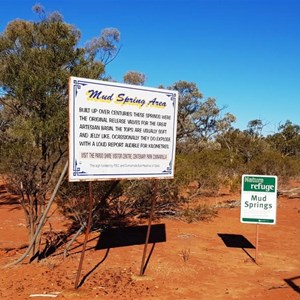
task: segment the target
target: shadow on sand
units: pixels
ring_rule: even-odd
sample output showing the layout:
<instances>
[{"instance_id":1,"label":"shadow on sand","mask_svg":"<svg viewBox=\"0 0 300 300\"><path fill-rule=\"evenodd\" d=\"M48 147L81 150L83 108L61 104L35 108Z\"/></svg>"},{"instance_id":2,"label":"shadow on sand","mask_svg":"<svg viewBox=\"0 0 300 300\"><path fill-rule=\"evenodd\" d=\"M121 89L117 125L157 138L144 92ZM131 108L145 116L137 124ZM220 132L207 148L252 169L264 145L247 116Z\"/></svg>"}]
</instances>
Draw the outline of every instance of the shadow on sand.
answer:
<instances>
[{"instance_id":1,"label":"shadow on sand","mask_svg":"<svg viewBox=\"0 0 300 300\"><path fill-rule=\"evenodd\" d=\"M297 280L298 280L300 284L300 276L298 276L296 277L285 279L284 280L291 288L299 294L300 294L300 286L294 282Z\"/></svg>"},{"instance_id":2,"label":"shadow on sand","mask_svg":"<svg viewBox=\"0 0 300 300\"><path fill-rule=\"evenodd\" d=\"M250 255L245 249L255 249L255 246L247 239L242 235L238 234L228 234L218 233L218 235L222 240L227 247L230 248L241 248L247 255L249 257L255 262L255 258Z\"/></svg>"},{"instance_id":3,"label":"shadow on sand","mask_svg":"<svg viewBox=\"0 0 300 300\"><path fill-rule=\"evenodd\" d=\"M129 227L111 228L107 229L101 232L99 239L95 248L95 250L106 250L105 254L101 261L94 266L91 270L84 275L78 286L78 287L82 286L86 279L105 261L108 256L109 252L111 248L115 248L128 246L141 245L145 244L148 226L135 226ZM152 255L156 243L166 242L166 235L165 224L156 224L151 226L148 244L152 244L151 250L150 250L144 266L143 271L144 273ZM141 257L142 259L142 252Z\"/></svg>"}]
</instances>

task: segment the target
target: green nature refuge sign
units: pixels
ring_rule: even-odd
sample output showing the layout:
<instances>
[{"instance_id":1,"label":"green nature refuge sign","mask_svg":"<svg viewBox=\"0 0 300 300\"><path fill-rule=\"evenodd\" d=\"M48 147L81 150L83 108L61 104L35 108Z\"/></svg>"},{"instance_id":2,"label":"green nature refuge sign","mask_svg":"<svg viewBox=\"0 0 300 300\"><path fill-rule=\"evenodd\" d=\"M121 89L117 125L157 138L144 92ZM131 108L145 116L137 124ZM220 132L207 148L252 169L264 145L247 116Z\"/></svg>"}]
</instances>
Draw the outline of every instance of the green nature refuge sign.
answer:
<instances>
[{"instance_id":1,"label":"green nature refuge sign","mask_svg":"<svg viewBox=\"0 0 300 300\"><path fill-rule=\"evenodd\" d=\"M267 224L276 224L277 193L277 176L257 175L243 175L242 178L241 206L241 222L244 223Z\"/></svg>"}]
</instances>

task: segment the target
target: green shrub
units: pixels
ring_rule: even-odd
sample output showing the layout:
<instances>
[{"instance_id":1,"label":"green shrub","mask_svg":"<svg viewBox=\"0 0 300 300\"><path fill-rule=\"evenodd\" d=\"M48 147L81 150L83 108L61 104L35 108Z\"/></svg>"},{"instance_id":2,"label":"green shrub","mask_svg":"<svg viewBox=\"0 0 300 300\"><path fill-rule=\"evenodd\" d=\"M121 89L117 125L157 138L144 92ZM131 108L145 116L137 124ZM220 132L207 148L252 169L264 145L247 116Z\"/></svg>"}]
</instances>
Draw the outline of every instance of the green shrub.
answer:
<instances>
[{"instance_id":1,"label":"green shrub","mask_svg":"<svg viewBox=\"0 0 300 300\"><path fill-rule=\"evenodd\" d=\"M177 216L182 220L183 220L188 223L191 223L201 221L209 221L213 218L217 216L217 211L215 207L206 205L204 204L200 204L192 208L190 207L189 207L179 211Z\"/></svg>"},{"instance_id":2,"label":"green shrub","mask_svg":"<svg viewBox=\"0 0 300 300\"><path fill-rule=\"evenodd\" d=\"M252 160L248 165L248 172L254 174L271 175L275 175L279 177L281 181L286 181L292 178L300 175L300 160L295 157L289 157L287 156L283 157L279 152L271 151L263 152Z\"/></svg>"}]
</instances>

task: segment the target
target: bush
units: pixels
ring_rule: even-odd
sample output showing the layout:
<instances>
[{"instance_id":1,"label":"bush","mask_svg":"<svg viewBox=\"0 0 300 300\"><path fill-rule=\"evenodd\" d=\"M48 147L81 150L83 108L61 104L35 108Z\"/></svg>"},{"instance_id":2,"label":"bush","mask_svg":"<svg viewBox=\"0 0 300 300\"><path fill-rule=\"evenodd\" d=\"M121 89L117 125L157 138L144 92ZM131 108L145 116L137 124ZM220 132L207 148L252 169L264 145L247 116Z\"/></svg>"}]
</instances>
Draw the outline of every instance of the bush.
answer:
<instances>
[{"instance_id":1,"label":"bush","mask_svg":"<svg viewBox=\"0 0 300 300\"><path fill-rule=\"evenodd\" d=\"M186 221L188 223L196 222L201 221L209 221L213 218L217 216L217 211L215 207L200 204L192 208L188 207L178 212L178 217L182 220Z\"/></svg>"},{"instance_id":2,"label":"bush","mask_svg":"<svg viewBox=\"0 0 300 300\"><path fill-rule=\"evenodd\" d=\"M226 185L230 185L233 180L239 175L241 168L241 161L237 155L233 155L226 150L209 150L207 149L200 152L183 155L179 155L176 162L176 179L180 184L181 186L187 188L189 185L189 192L192 197L202 194L217 194L222 186Z\"/></svg>"},{"instance_id":3,"label":"bush","mask_svg":"<svg viewBox=\"0 0 300 300\"><path fill-rule=\"evenodd\" d=\"M177 187L172 180L139 180L124 181L93 182L93 196L94 200L93 209L93 229L105 226L110 226L128 224L132 222L134 218L148 218L156 188L155 217L174 215L182 199L179 195ZM87 221L88 214L89 192L88 184L85 182L71 183L65 182L60 190L60 196L57 202L61 213L73 222L73 229L77 229Z\"/></svg>"},{"instance_id":4,"label":"bush","mask_svg":"<svg viewBox=\"0 0 300 300\"><path fill-rule=\"evenodd\" d=\"M240 188L242 174L278 175L280 181L284 182L293 177L300 176L300 161L295 157L282 157L279 152L267 150L254 157L249 162L245 163L242 157L225 149L218 150L214 149L205 149L200 152L176 155L175 179L166 180L129 180L102 182L93 182L94 203L93 214L93 227L98 228L102 226L114 226L114 224L128 224L135 219L148 218L153 197L156 197L155 217L168 216L177 216L189 222L209 219L215 215L215 209L204 206L192 206L192 200L200 195L215 195L219 193L221 187L228 186L234 191ZM59 208L64 215L72 220L74 228L78 228L86 221L88 214L88 202L89 196L88 185L85 181L77 183L64 183L60 191ZM183 205L188 203L188 208Z\"/></svg>"},{"instance_id":5,"label":"bush","mask_svg":"<svg viewBox=\"0 0 300 300\"><path fill-rule=\"evenodd\" d=\"M253 174L270 175L275 175L279 177L282 182L286 181L292 178L300 175L300 160L295 157L283 157L279 152L271 151L263 152L252 160L248 165L248 171Z\"/></svg>"}]
</instances>

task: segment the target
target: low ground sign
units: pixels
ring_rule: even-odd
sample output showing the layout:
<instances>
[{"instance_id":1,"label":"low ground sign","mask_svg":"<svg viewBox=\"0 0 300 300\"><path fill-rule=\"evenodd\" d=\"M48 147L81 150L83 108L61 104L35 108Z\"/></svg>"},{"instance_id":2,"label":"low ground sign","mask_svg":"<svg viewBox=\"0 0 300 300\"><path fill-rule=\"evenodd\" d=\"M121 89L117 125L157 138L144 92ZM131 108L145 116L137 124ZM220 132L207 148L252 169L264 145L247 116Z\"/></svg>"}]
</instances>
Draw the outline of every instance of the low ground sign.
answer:
<instances>
[{"instance_id":1,"label":"low ground sign","mask_svg":"<svg viewBox=\"0 0 300 300\"><path fill-rule=\"evenodd\" d=\"M69 86L69 181L84 181L139 178L174 178L174 163L175 157L178 92L169 90L150 88L75 77L70 77Z\"/></svg>"},{"instance_id":2,"label":"low ground sign","mask_svg":"<svg viewBox=\"0 0 300 300\"><path fill-rule=\"evenodd\" d=\"M257 175L243 175L242 178L241 205L241 222L244 223L267 224L276 224L277 193L277 176Z\"/></svg>"}]
</instances>

